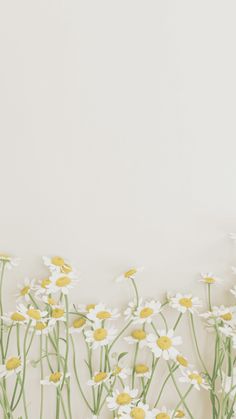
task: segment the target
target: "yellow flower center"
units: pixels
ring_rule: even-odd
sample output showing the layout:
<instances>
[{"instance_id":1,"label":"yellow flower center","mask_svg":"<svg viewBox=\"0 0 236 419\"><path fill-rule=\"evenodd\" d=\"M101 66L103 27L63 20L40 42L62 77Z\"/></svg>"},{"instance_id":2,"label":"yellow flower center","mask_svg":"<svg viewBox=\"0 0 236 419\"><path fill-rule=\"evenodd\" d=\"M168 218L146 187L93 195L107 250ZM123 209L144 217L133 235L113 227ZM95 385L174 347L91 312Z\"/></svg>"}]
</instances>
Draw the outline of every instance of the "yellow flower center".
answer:
<instances>
[{"instance_id":1,"label":"yellow flower center","mask_svg":"<svg viewBox=\"0 0 236 419\"><path fill-rule=\"evenodd\" d=\"M123 369L118 366L116 366L113 371L114 376L115 375L118 375L122 370Z\"/></svg>"},{"instance_id":2,"label":"yellow flower center","mask_svg":"<svg viewBox=\"0 0 236 419\"><path fill-rule=\"evenodd\" d=\"M212 284L216 282L216 280L212 277L204 277L203 279L205 283L210 284Z\"/></svg>"},{"instance_id":3,"label":"yellow flower center","mask_svg":"<svg viewBox=\"0 0 236 419\"><path fill-rule=\"evenodd\" d=\"M109 319L111 317L111 313L107 311L101 311L97 313L96 317L101 320Z\"/></svg>"},{"instance_id":4,"label":"yellow flower center","mask_svg":"<svg viewBox=\"0 0 236 419\"><path fill-rule=\"evenodd\" d=\"M58 256L53 257L51 258L51 262L53 265L61 267L62 266L66 263L65 262L63 258Z\"/></svg>"},{"instance_id":5,"label":"yellow flower center","mask_svg":"<svg viewBox=\"0 0 236 419\"><path fill-rule=\"evenodd\" d=\"M73 272L72 271L72 267L70 265L66 264L65 263L62 267L61 265L60 271L61 269L61 272L66 274L67 273Z\"/></svg>"},{"instance_id":6,"label":"yellow flower center","mask_svg":"<svg viewBox=\"0 0 236 419\"><path fill-rule=\"evenodd\" d=\"M133 276L137 273L137 271L134 267L133 269L131 269L124 273L124 277L127 278L129 278Z\"/></svg>"},{"instance_id":7,"label":"yellow flower center","mask_svg":"<svg viewBox=\"0 0 236 419\"><path fill-rule=\"evenodd\" d=\"M46 328L47 326L45 323L41 322L37 322L35 328L36 330L40 331Z\"/></svg>"},{"instance_id":8,"label":"yellow flower center","mask_svg":"<svg viewBox=\"0 0 236 419\"><path fill-rule=\"evenodd\" d=\"M203 381L201 376L200 375L195 373L193 373L189 374L190 381L191 380L193 380L198 381L196 382L200 385L202 382Z\"/></svg>"},{"instance_id":9,"label":"yellow flower center","mask_svg":"<svg viewBox=\"0 0 236 419\"><path fill-rule=\"evenodd\" d=\"M148 372L149 371L149 367L147 365L143 364L139 364L135 365L135 372L138 374L143 374Z\"/></svg>"},{"instance_id":10,"label":"yellow flower center","mask_svg":"<svg viewBox=\"0 0 236 419\"><path fill-rule=\"evenodd\" d=\"M41 318L41 314L39 310L35 309L28 309L27 313L29 317L30 317L36 320L40 320Z\"/></svg>"},{"instance_id":11,"label":"yellow flower center","mask_svg":"<svg viewBox=\"0 0 236 419\"><path fill-rule=\"evenodd\" d=\"M49 378L49 381L52 382L56 383L59 382L62 376L62 373L58 372L54 372L56 373L52 373Z\"/></svg>"},{"instance_id":12,"label":"yellow flower center","mask_svg":"<svg viewBox=\"0 0 236 419\"><path fill-rule=\"evenodd\" d=\"M42 280L41 283L41 287L45 289L47 286L51 284L51 280L48 278L46 278Z\"/></svg>"},{"instance_id":13,"label":"yellow flower center","mask_svg":"<svg viewBox=\"0 0 236 419\"><path fill-rule=\"evenodd\" d=\"M229 312L227 313L226 313L220 316L221 318L222 319L226 321L231 321L233 317L231 313Z\"/></svg>"},{"instance_id":14,"label":"yellow flower center","mask_svg":"<svg viewBox=\"0 0 236 419\"><path fill-rule=\"evenodd\" d=\"M185 413L183 411L179 410L177 410L175 417L176 418L184 418L185 417Z\"/></svg>"},{"instance_id":15,"label":"yellow flower center","mask_svg":"<svg viewBox=\"0 0 236 419\"><path fill-rule=\"evenodd\" d=\"M180 305L181 305L186 308L191 308L193 304L192 303L192 299L190 298L181 298L179 301Z\"/></svg>"},{"instance_id":16,"label":"yellow flower center","mask_svg":"<svg viewBox=\"0 0 236 419\"><path fill-rule=\"evenodd\" d=\"M11 316L11 320L16 321L23 321L27 319L21 314L17 312L14 312Z\"/></svg>"},{"instance_id":17,"label":"yellow flower center","mask_svg":"<svg viewBox=\"0 0 236 419\"><path fill-rule=\"evenodd\" d=\"M27 286L23 287L20 291L20 295L22 296L26 296L24 295L28 294L29 290L30 290L30 286Z\"/></svg>"},{"instance_id":18,"label":"yellow flower center","mask_svg":"<svg viewBox=\"0 0 236 419\"><path fill-rule=\"evenodd\" d=\"M93 336L96 341L101 341L106 339L107 335L107 330L104 328L99 328L94 331Z\"/></svg>"},{"instance_id":19,"label":"yellow flower center","mask_svg":"<svg viewBox=\"0 0 236 419\"><path fill-rule=\"evenodd\" d=\"M0 260L6 262L10 262L11 258L9 255L1 253L0 256Z\"/></svg>"},{"instance_id":20,"label":"yellow flower center","mask_svg":"<svg viewBox=\"0 0 236 419\"><path fill-rule=\"evenodd\" d=\"M140 329L135 329L137 330L133 330L131 334L131 336L135 339L140 341L145 339L146 337L146 332L144 330Z\"/></svg>"},{"instance_id":21,"label":"yellow flower center","mask_svg":"<svg viewBox=\"0 0 236 419\"><path fill-rule=\"evenodd\" d=\"M168 414L164 413L160 413L156 415L156 419L170 419L170 416Z\"/></svg>"},{"instance_id":22,"label":"yellow flower center","mask_svg":"<svg viewBox=\"0 0 236 419\"><path fill-rule=\"evenodd\" d=\"M94 309L95 308L95 304L88 304L86 307L86 311L88 311L89 313L89 311Z\"/></svg>"},{"instance_id":23,"label":"yellow flower center","mask_svg":"<svg viewBox=\"0 0 236 419\"><path fill-rule=\"evenodd\" d=\"M64 310L60 308L56 308L52 310L52 317L55 318L60 318L64 316Z\"/></svg>"},{"instance_id":24,"label":"yellow flower center","mask_svg":"<svg viewBox=\"0 0 236 419\"><path fill-rule=\"evenodd\" d=\"M11 358L9 358L6 363L6 369L10 371L10 370L14 370L18 368L20 365L21 367L21 360L19 358L13 357Z\"/></svg>"},{"instance_id":25,"label":"yellow flower center","mask_svg":"<svg viewBox=\"0 0 236 419\"><path fill-rule=\"evenodd\" d=\"M79 319L75 319L73 322L73 327L77 329L77 328L81 328L86 322L87 321L83 318L77 318Z\"/></svg>"},{"instance_id":26,"label":"yellow flower center","mask_svg":"<svg viewBox=\"0 0 236 419\"><path fill-rule=\"evenodd\" d=\"M55 305L56 304L56 300L50 297L47 298L47 303L50 305Z\"/></svg>"},{"instance_id":27,"label":"yellow flower center","mask_svg":"<svg viewBox=\"0 0 236 419\"><path fill-rule=\"evenodd\" d=\"M152 311L154 310L148 307L143 308L140 312L140 317L142 318L146 318L152 315L154 311Z\"/></svg>"},{"instance_id":28,"label":"yellow flower center","mask_svg":"<svg viewBox=\"0 0 236 419\"><path fill-rule=\"evenodd\" d=\"M98 383L106 379L108 375L107 374L106 372L101 372L97 373L94 377L94 382L97 383Z\"/></svg>"},{"instance_id":29,"label":"yellow flower center","mask_svg":"<svg viewBox=\"0 0 236 419\"><path fill-rule=\"evenodd\" d=\"M162 337L158 338L156 342L158 347L163 350L167 350L171 348L172 344L172 340L167 336L160 336Z\"/></svg>"},{"instance_id":30,"label":"yellow flower center","mask_svg":"<svg viewBox=\"0 0 236 419\"><path fill-rule=\"evenodd\" d=\"M188 362L187 359L180 355L177 355L176 359L181 366L186 367L188 366Z\"/></svg>"},{"instance_id":31,"label":"yellow flower center","mask_svg":"<svg viewBox=\"0 0 236 419\"><path fill-rule=\"evenodd\" d=\"M61 277L56 280L56 285L59 287L64 287L68 286L71 282L71 279L65 276L66 277Z\"/></svg>"},{"instance_id":32,"label":"yellow flower center","mask_svg":"<svg viewBox=\"0 0 236 419\"><path fill-rule=\"evenodd\" d=\"M139 407L136 407L132 408L132 409L130 414L131 418L138 419L145 419L146 413L145 415L145 411L141 408Z\"/></svg>"},{"instance_id":33,"label":"yellow flower center","mask_svg":"<svg viewBox=\"0 0 236 419\"><path fill-rule=\"evenodd\" d=\"M131 396L127 393L121 393L117 396L116 401L118 405L125 405L130 404L132 400Z\"/></svg>"}]
</instances>

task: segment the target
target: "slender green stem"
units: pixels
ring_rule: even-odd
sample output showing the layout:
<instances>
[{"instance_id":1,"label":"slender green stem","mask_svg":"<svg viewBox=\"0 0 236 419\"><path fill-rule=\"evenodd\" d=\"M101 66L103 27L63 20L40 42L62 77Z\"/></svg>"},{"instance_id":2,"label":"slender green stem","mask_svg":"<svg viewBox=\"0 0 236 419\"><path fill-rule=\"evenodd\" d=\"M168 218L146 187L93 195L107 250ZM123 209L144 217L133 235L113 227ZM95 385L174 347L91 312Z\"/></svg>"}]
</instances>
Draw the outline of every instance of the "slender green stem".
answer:
<instances>
[{"instance_id":1,"label":"slender green stem","mask_svg":"<svg viewBox=\"0 0 236 419\"><path fill-rule=\"evenodd\" d=\"M138 306L139 302L139 295L137 287L134 279L132 278L131 277L131 282L133 286L135 294L136 300L136 306Z\"/></svg>"},{"instance_id":2,"label":"slender green stem","mask_svg":"<svg viewBox=\"0 0 236 419\"><path fill-rule=\"evenodd\" d=\"M40 338L40 376L42 381L44 376L43 367L43 362L42 358L43 350L43 337L41 333ZM44 418L43 417L43 412L44 394L44 389L42 384L40 387L40 419Z\"/></svg>"}]
</instances>

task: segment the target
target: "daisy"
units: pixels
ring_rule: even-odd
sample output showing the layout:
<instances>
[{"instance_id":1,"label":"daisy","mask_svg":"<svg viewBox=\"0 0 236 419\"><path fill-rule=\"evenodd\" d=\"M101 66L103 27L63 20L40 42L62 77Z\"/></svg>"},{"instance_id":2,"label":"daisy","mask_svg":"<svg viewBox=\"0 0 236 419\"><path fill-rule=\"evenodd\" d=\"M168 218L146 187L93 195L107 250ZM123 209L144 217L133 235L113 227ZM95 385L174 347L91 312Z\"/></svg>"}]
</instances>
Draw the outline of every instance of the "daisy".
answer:
<instances>
[{"instance_id":1,"label":"daisy","mask_svg":"<svg viewBox=\"0 0 236 419\"><path fill-rule=\"evenodd\" d=\"M8 324L16 323L21 324L27 323L28 320L27 319L21 312L16 310L16 311L4 314L1 318Z\"/></svg>"},{"instance_id":2,"label":"daisy","mask_svg":"<svg viewBox=\"0 0 236 419\"><path fill-rule=\"evenodd\" d=\"M77 281L72 273L66 274L55 272L50 277L51 282L47 287L47 292L51 294L55 293L60 292L65 295L68 295L69 290L73 288L76 283L77 285L78 279Z\"/></svg>"},{"instance_id":3,"label":"daisy","mask_svg":"<svg viewBox=\"0 0 236 419\"><path fill-rule=\"evenodd\" d=\"M131 302L128 307L124 314L126 315L127 319L131 318L135 324L139 324L150 323L152 322L154 316L158 314L161 310L161 303L158 301L153 300L144 302L143 302L141 298L137 307L135 303Z\"/></svg>"},{"instance_id":4,"label":"daisy","mask_svg":"<svg viewBox=\"0 0 236 419\"><path fill-rule=\"evenodd\" d=\"M130 368L120 367L119 365L116 365L114 368L113 366L112 375L120 378L123 380L126 379L132 374L132 370Z\"/></svg>"},{"instance_id":5,"label":"daisy","mask_svg":"<svg viewBox=\"0 0 236 419\"><path fill-rule=\"evenodd\" d=\"M20 260L19 258L14 258L8 254L0 253L0 262L4 263L8 270L9 270L18 265Z\"/></svg>"},{"instance_id":6,"label":"daisy","mask_svg":"<svg viewBox=\"0 0 236 419\"><path fill-rule=\"evenodd\" d=\"M179 353L176 357L175 360L176 363L181 367L185 368L189 368L190 366L189 362L186 357L183 356L183 355Z\"/></svg>"},{"instance_id":7,"label":"daisy","mask_svg":"<svg viewBox=\"0 0 236 419\"><path fill-rule=\"evenodd\" d=\"M66 320L66 313L63 306L59 305L55 306L54 305L51 312L50 321L49 319L49 324L50 326L54 326L58 321L61 321L65 322Z\"/></svg>"},{"instance_id":8,"label":"daisy","mask_svg":"<svg viewBox=\"0 0 236 419\"><path fill-rule=\"evenodd\" d=\"M131 268L127 271L123 273L123 274L117 277L116 280L118 282L124 281L128 279L135 279L137 274L143 271L143 267L139 267L141 268Z\"/></svg>"},{"instance_id":9,"label":"daisy","mask_svg":"<svg viewBox=\"0 0 236 419\"><path fill-rule=\"evenodd\" d=\"M20 373L22 369L22 365L20 357L10 357L12 358L8 358L4 364L0 365L0 378L7 377L11 376L11 375Z\"/></svg>"},{"instance_id":10,"label":"daisy","mask_svg":"<svg viewBox=\"0 0 236 419\"><path fill-rule=\"evenodd\" d=\"M97 327L93 328L95 329L85 331L86 340L90 345L91 343L92 348L95 349L99 347L108 345L115 337L117 333L117 330L113 328Z\"/></svg>"},{"instance_id":11,"label":"daisy","mask_svg":"<svg viewBox=\"0 0 236 419\"><path fill-rule=\"evenodd\" d=\"M120 417L124 419L149 419L153 418L153 416L148 405L141 402L140 402L135 406L130 406L127 410L127 412L122 413Z\"/></svg>"},{"instance_id":12,"label":"daisy","mask_svg":"<svg viewBox=\"0 0 236 419\"><path fill-rule=\"evenodd\" d=\"M48 293L48 289L52 282L48 277L46 277L39 281L35 286L35 294L37 297L46 294L44 293Z\"/></svg>"},{"instance_id":13,"label":"daisy","mask_svg":"<svg viewBox=\"0 0 236 419\"><path fill-rule=\"evenodd\" d=\"M137 401L138 390L136 389L131 389L127 386L125 386L120 392L117 388L112 394L112 396L108 396L106 400L108 409L112 411L117 410L119 414L120 413L124 412L126 410L127 412L127 408L132 407Z\"/></svg>"},{"instance_id":14,"label":"daisy","mask_svg":"<svg viewBox=\"0 0 236 419\"><path fill-rule=\"evenodd\" d=\"M125 337L124 340L129 344L136 344L138 343L141 348L145 346L147 346L147 333L142 329L134 329L129 336Z\"/></svg>"},{"instance_id":15,"label":"daisy","mask_svg":"<svg viewBox=\"0 0 236 419\"><path fill-rule=\"evenodd\" d=\"M177 410L174 417L177 418L186 418L186 416L185 412L181 410Z\"/></svg>"},{"instance_id":16,"label":"daisy","mask_svg":"<svg viewBox=\"0 0 236 419\"><path fill-rule=\"evenodd\" d=\"M92 386L96 387L109 380L111 375L111 373L101 371L99 372L95 372L95 373L92 378L87 383L88 386Z\"/></svg>"},{"instance_id":17,"label":"daisy","mask_svg":"<svg viewBox=\"0 0 236 419\"><path fill-rule=\"evenodd\" d=\"M24 300L27 302L30 302L30 292L34 290L35 279L33 279L25 278L22 284L18 284L17 287L19 291L18 292L16 295L17 299L17 301Z\"/></svg>"},{"instance_id":18,"label":"daisy","mask_svg":"<svg viewBox=\"0 0 236 419\"><path fill-rule=\"evenodd\" d=\"M158 337L152 334L148 335L148 345L152 351L154 355L158 358L162 356L165 360L174 359L175 359L178 354L178 350L174 347L179 345L182 343L182 339L180 336L174 337L174 331L172 330L167 331L161 330L162 331L158 331Z\"/></svg>"},{"instance_id":19,"label":"daisy","mask_svg":"<svg viewBox=\"0 0 236 419\"><path fill-rule=\"evenodd\" d=\"M31 321L32 326L35 326L37 321L39 321L46 317L48 313L46 312L48 311L42 311L32 306L26 307L22 304L19 304L17 307L17 311L24 316L27 320L27 321Z\"/></svg>"},{"instance_id":20,"label":"daisy","mask_svg":"<svg viewBox=\"0 0 236 419\"><path fill-rule=\"evenodd\" d=\"M100 303L96 305L95 304L94 308L90 308L90 309L87 315L87 318L95 322L99 322L107 320L112 320L117 318L121 315L118 313L118 309L111 309L106 307L105 304Z\"/></svg>"},{"instance_id":21,"label":"daisy","mask_svg":"<svg viewBox=\"0 0 236 419\"><path fill-rule=\"evenodd\" d=\"M86 314L90 312L90 311L95 309L96 305L97 304L91 303L87 304L81 304L77 306L76 311L79 313L86 313Z\"/></svg>"},{"instance_id":22,"label":"daisy","mask_svg":"<svg viewBox=\"0 0 236 419\"><path fill-rule=\"evenodd\" d=\"M183 374L179 379L180 382L188 383L194 386L195 389L200 390L201 387L207 390L210 388L209 386L203 377L196 371L187 370L187 371L182 370L182 374Z\"/></svg>"},{"instance_id":23,"label":"daisy","mask_svg":"<svg viewBox=\"0 0 236 419\"><path fill-rule=\"evenodd\" d=\"M66 274L73 272L73 269L69 262L63 258L59 256L55 256L51 257L43 256L43 261L44 263L48 268L51 272L57 272L61 273Z\"/></svg>"},{"instance_id":24,"label":"daisy","mask_svg":"<svg viewBox=\"0 0 236 419\"><path fill-rule=\"evenodd\" d=\"M49 306L54 307L52 306L57 306L58 304L56 300L53 298L49 296L51 295L43 295L41 299L41 301L48 305Z\"/></svg>"},{"instance_id":25,"label":"daisy","mask_svg":"<svg viewBox=\"0 0 236 419\"><path fill-rule=\"evenodd\" d=\"M150 378L151 374L151 372L149 368L146 364L136 364L134 368L134 369L136 376L142 378L142 377L149 378Z\"/></svg>"},{"instance_id":26,"label":"daisy","mask_svg":"<svg viewBox=\"0 0 236 419\"><path fill-rule=\"evenodd\" d=\"M202 304L198 297L193 297L192 294L187 294L183 295L179 293L177 293L177 294L169 299L169 305L173 308L178 310L179 312L184 314L188 311L192 313L193 314L198 311L198 310L202 305Z\"/></svg>"},{"instance_id":27,"label":"daisy","mask_svg":"<svg viewBox=\"0 0 236 419\"><path fill-rule=\"evenodd\" d=\"M33 332L35 331L35 334L39 336L43 335L47 335L51 330L50 324L44 321L39 321L37 322L36 322L35 326L34 326L30 329L32 333Z\"/></svg>"},{"instance_id":28,"label":"daisy","mask_svg":"<svg viewBox=\"0 0 236 419\"><path fill-rule=\"evenodd\" d=\"M61 371L57 371L53 373L52 373L48 376L44 378L44 379L40 381L41 385L50 385L58 387L62 382L63 380L63 373L59 372ZM70 374L66 374L66 378L70 376Z\"/></svg>"},{"instance_id":29,"label":"daisy","mask_svg":"<svg viewBox=\"0 0 236 419\"><path fill-rule=\"evenodd\" d=\"M227 324L222 325L224 326L219 326L219 330L222 334L223 335L227 337L232 337L234 336L234 332L233 328L229 325Z\"/></svg>"},{"instance_id":30,"label":"daisy","mask_svg":"<svg viewBox=\"0 0 236 419\"><path fill-rule=\"evenodd\" d=\"M174 412L173 410L169 410L164 406L160 409L153 409L152 412L154 418L157 419L172 419Z\"/></svg>"},{"instance_id":31,"label":"daisy","mask_svg":"<svg viewBox=\"0 0 236 419\"><path fill-rule=\"evenodd\" d=\"M74 319L71 327L69 327L69 333L72 334L77 334L81 333L84 329L86 325L86 319L83 317L76 317L78 318Z\"/></svg>"},{"instance_id":32,"label":"daisy","mask_svg":"<svg viewBox=\"0 0 236 419\"><path fill-rule=\"evenodd\" d=\"M201 279L199 281L209 285L212 285L221 283L222 281L221 279L213 275L213 273L209 272L205 272L207 273L201 273L200 276L201 274Z\"/></svg>"}]
</instances>

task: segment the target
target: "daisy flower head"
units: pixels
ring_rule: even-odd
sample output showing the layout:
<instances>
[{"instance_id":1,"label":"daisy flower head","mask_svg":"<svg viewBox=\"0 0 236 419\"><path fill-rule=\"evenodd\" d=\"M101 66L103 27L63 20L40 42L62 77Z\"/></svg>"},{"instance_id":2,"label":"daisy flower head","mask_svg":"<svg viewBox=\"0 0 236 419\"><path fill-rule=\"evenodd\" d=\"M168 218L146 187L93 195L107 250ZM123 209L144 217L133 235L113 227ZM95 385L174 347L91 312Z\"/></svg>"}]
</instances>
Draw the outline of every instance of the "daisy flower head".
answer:
<instances>
[{"instance_id":1,"label":"daisy flower head","mask_svg":"<svg viewBox=\"0 0 236 419\"><path fill-rule=\"evenodd\" d=\"M130 335L126 337L124 337L124 340L129 344L139 344L139 345L141 348L145 346L147 346L147 334L144 329L138 328L132 330Z\"/></svg>"},{"instance_id":2,"label":"daisy flower head","mask_svg":"<svg viewBox=\"0 0 236 419\"><path fill-rule=\"evenodd\" d=\"M38 336L46 335L51 331L51 327L49 323L50 322L43 321L39 321L32 327L30 328L31 332L36 332L34 333Z\"/></svg>"},{"instance_id":3,"label":"daisy flower head","mask_svg":"<svg viewBox=\"0 0 236 419\"><path fill-rule=\"evenodd\" d=\"M192 294L182 294L178 293L174 296L169 298L169 306L177 310L181 313L183 314L187 312L188 311L193 314L198 311L199 308L202 307L202 304L198 297L193 297Z\"/></svg>"},{"instance_id":4,"label":"daisy flower head","mask_svg":"<svg viewBox=\"0 0 236 419\"><path fill-rule=\"evenodd\" d=\"M124 419L152 419L153 417L152 413L148 405L141 402L138 402L138 404L134 406L130 406L127 410L126 412L122 413L120 417Z\"/></svg>"},{"instance_id":5,"label":"daisy flower head","mask_svg":"<svg viewBox=\"0 0 236 419\"><path fill-rule=\"evenodd\" d=\"M0 253L0 262L5 265L8 270L10 270L19 264L20 259L18 258L16 258L4 253Z\"/></svg>"},{"instance_id":6,"label":"daisy flower head","mask_svg":"<svg viewBox=\"0 0 236 419\"><path fill-rule=\"evenodd\" d=\"M58 303L55 298L53 298L49 295L44 295L39 299L43 302L49 307L57 306L58 304Z\"/></svg>"},{"instance_id":7,"label":"daisy flower head","mask_svg":"<svg viewBox=\"0 0 236 419\"><path fill-rule=\"evenodd\" d=\"M113 368L112 372L112 376L115 376L121 378L123 380L127 379L132 373L132 370L129 368L122 367L118 365L115 365Z\"/></svg>"},{"instance_id":8,"label":"daisy flower head","mask_svg":"<svg viewBox=\"0 0 236 419\"><path fill-rule=\"evenodd\" d=\"M221 279L217 277L211 272L200 273L200 277L199 281L204 283L208 285L214 285L219 284L223 281Z\"/></svg>"},{"instance_id":9,"label":"daisy flower head","mask_svg":"<svg viewBox=\"0 0 236 419\"><path fill-rule=\"evenodd\" d=\"M55 293L60 292L65 295L68 295L70 289L74 288L74 287L78 282L73 273L64 274L56 272L55 272L49 278L51 282L47 287L47 292L51 294Z\"/></svg>"},{"instance_id":10,"label":"daisy flower head","mask_svg":"<svg viewBox=\"0 0 236 419\"><path fill-rule=\"evenodd\" d=\"M56 272L64 274L68 274L74 271L74 270L68 261L63 258L60 256L54 256L50 257L46 256L43 256L43 261L44 263L48 268L51 272Z\"/></svg>"},{"instance_id":11,"label":"daisy flower head","mask_svg":"<svg viewBox=\"0 0 236 419\"><path fill-rule=\"evenodd\" d=\"M119 414L123 412L125 412L137 402L138 389L131 389L127 386L125 386L121 391L117 389L113 392L111 396L108 396L106 400L108 409L112 411L117 410Z\"/></svg>"},{"instance_id":12,"label":"daisy flower head","mask_svg":"<svg viewBox=\"0 0 236 419\"><path fill-rule=\"evenodd\" d=\"M16 310L16 311L8 313L6 313L1 317L5 323L9 325L10 324L14 323L23 324L27 323L28 319L27 321L26 315L25 317L20 311Z\"/></svg>"},{"instance_id":13,"label":"daisy flower head","mask_svg":"<svg viewBox=\"0 0 236 419\"><path fill-rule=\"evenodd\" d=\"M182 338L179 336L174 336L174 332L171 328L169 331L162 330L158 331L158 337L153 334L149 334L147 338L149 347L153 353L155 357L159 358L162 357L166 360L173 359L175 359L179 352L175 347L181 344L182 344Z\"/></svg>"},{"instance_id":14,"label":"daisy flower head","mask_svg":"<svg viewBox=\"0 0 236 419\"><path fill-rule=\"evenodd\" d=\"M17 307L17 312L24 316L28 322L30 321L32 326L35 326L37 321L41 321L41 320L46 318L47 314L48 314L47 311L42 311L38 309L33 306L26 307L22 304L19 304Z\"/></svg>"},{"instance_id":15,"label":"daisy flower head","mask_svg":"<svg viewBox=\"0 0 236 419\"><path fill-rule=\"evenodd\" d=\"M231 325L231 326L235 325L236 321L236 307L234 306L224 307L226 306L221 305L221 306L217 308L216 313L217 316L220 321L223 321L224 324Z\"/></svg>"},{"instance_id":16,"label":"daisy flower head","mask_svg":"<svg viewBox=\"0 0 236 419\"><path fill-rule=\"evenodd\" d=\"M64 307L61 305L55 305L57 306L53 306L52 309L50 316L49 323L50 326L53 326L59 321L65 322L66 320L66 313Z\"/></svg>"},{"instance_id":17,"label":"daisy flower head","mask_svg":"<svg viewBox=\"0 0 236 419\"><path fill-rule=\"evenodd\" d=\"M95 373L92 378L87 383L88 386L91 386L96 387L104 383L110 379L111 375L111 373L106 372L102 371L98 371L100 372L95 372Z\"/></svg>"},{"instance_id":18,"label":"daisy flower head","mask_svg":"<svg viewBox=\"0 0 236 419\"><path fill-rule=\"evenodd\" d=\"M137 275L138 274L143 271L143 267L139 267L141 268L131 268L116 278L116 281L118 282L127 281L125 280L130 279L135 280Z\"/></svg>"},{"instance_id":19,"label":"daisy flower head","mask_svg":"<svg viewBox=\"0 0 236 419\"><path fill-rule=\"evenodd\" d=\"M60 386L63 380L64 376L62 372L58 371L56 371L47 376L42 380L40 381L41 385L49 385L57 387ZM68 378L70 375L71 374L66 374L66 378Z\"/></svg>"},{"instance_id":20,"label":"daisy flower head","mask_svg":"<svg viewBox=\"0 0 236 419\"><path fill-rule=\"evenodd\" d=\"M69 328L69 333L72 334L80 334L84 329L86 325L86 318L81 316L79 316L73 320L72 324Z\"/></svg>"},{"instance_id":21,"label":"daisy flower head","mask_svg":"<svg viewBox=\"0 0 236 419\"><path fill-rule=\"evenodd\" d=\"M22 369L22 364L21 360L19 356L15 356L7 359L4 364L0 365L0 378L7 377L11 376L11 375L20 373Z\"/></svg>"},{"instance_id":22,"label":"daisy flower head","mask_svg":"<svg viewBox=\"0 0 236 419\"><path fill-rule=\"evenodd\" d=\"M33 279L25 278L22 284L19 284L17 285L18 291L16 295L17 299L17 301L24 300L27 302L30 302L30 292L34 290L35 280L36 279Z\"/></svg>"},{"instance_id":23,"label":"daisy flower head","mask_svg":"<svg viewBox=\"0 0 236 419\"><path fill-rule=\"evenodd\" d=\"M191 371L192 370L182 370L182 375L179 379L180 382L187 383L194 386L195 389L200 390L200 388L205 388L203 389L209 390L210 388L209 386L202 375L195 370Z\"/></svg>"},{"instance_id":24,"label":"daisy flower head","mask_svg":"<svg viewBox=\"0 0 236 419\"><path fill-rule=\"evenodd\" d=\"M185 368L189 368L190 366L189 362L186 357L179 353L176 357L175 360L175 361L180 367Z\"/></svg>"},{"instance_id":25,"label":"daisy flower head","mask_svg":"<svg viewBox=\"0 0 236 419\"><path fill-rule=\"evenodd\" d=\"M147 364L141 363L143 364L139 363L141 364L136 364L134 367L134 372L135 370L136 377L145 378L149 378L151 377L151 373L150 369Z\"/></svg>"},{"instance_id":26,"label":"daisy flower head","mask_svg":"<svg viewBox=\"0 0 236 419\"><path fill-rule=\"evenodd\" d=\"M97 304L93 303L88 303L90 304L81 304L77 305L76 310L78 313L87 314L91 311L94 310Z\"/></svg>"},{"instance_id":27,"label":"daisy flower head","mask_svg":"<svg viewBox=\"0 0 236 419\"><path fill-rule=\"evenodd\" d=\"M138 324L151 323L153 319L153 317L160 313L161 309L161 303L158 301L153 300L144 302L143 303L141 299L140 302L138 306L134 311L132 317L134 323Z\"/></svg>"},{"instance_id":28,"label":"daisy flower head","mask_svg":"<svg viewBox=\"0 0 236 419\"><path fill-rule=\"evenodd\" d=\"M172 410L167 409L164 405L162 408L152 409L153 418L158 419L172 419L173 417L174 411Z\"/></svg>"},{"instance_id":29,"label":"daisy flower head","mask_svg":"<svg viewBox=\"0 0 236 419\"><path fill-rule=\"evenodd\" d=\"M185 412L179 409L178 409L175 414L174 418L186 418L186 416Z\"/></svg>"},{"instance_id":30,"label":"daisy flower head","mask_svg":"<svg viewBox=\"0 0 236 419\"><path fill-rule=\"evenodd\" d=\"M117 319L120 315L118 311L118 309L111 309L107 307L106 306L105 304L101 303L100 303L91 308L90 309L86 317L94 322L100 322L98 323L108 320L112 320Z\"/></svg>"},{"instance_id":31,"label":"daisy flower head","mask_svg":"<svg viewBox=\"0 0 236 419\"><path fill-rule=\"evenodd\" d=\"M108 345L111 341L112 342L115 337L117 333L117 330L113 328L107 328L96 325L93 329L85 331L86 341L91 345L93 349L95 349L99 347Z\"/></svg>"},{"instance_id":32,"label":"daisy flower head","mask_svg":"<svg viewBox=\"0 0 236 419\"><path fill-rule=\"evenodd\" d=\"M52 282L48 277L46 277L42 279L37 283L35 285L35 295L38 297L45 294L49 292L49 288Z\"/></svg>"}]
</instances>

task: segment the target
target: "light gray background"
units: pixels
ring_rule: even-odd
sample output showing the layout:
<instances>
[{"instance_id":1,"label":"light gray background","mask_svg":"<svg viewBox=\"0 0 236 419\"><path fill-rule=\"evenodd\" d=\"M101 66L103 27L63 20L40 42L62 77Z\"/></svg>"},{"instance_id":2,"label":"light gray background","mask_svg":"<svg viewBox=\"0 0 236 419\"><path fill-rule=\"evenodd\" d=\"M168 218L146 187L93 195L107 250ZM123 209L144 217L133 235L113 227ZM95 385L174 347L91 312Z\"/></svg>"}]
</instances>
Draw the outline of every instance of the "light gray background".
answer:
<instances>
[{"instance_id":1,"label":"light gray background","mask_svg":"<svg viewBox=\"0 0 236 419\"><path fill-rule=\"evenodd\" d=\"M0 136L0 184L1 188L0 245L2 250L18 255L23 259L19 270L12 274L7 285L6 306L13 307L15 282L26 274L39 276L43 272L39 258L43 254L60 254L70 258L81 270L81 282L76 299L83 301L98 299L121 303L124 299L125 287L114 285L112 278L132 264L145 266L141 287L143 294L161 296L165 290L193 289L197 293L202 293L197 281L199 271L212 270L232 284L230 269L235 252L226 234L236 229L235 215L236 209L235 177L236 173L236 128L235 123L236 99L235 20L236 6L235 1L120 1L2 1L0 5Z\"/></svg>"}]
</instances>

